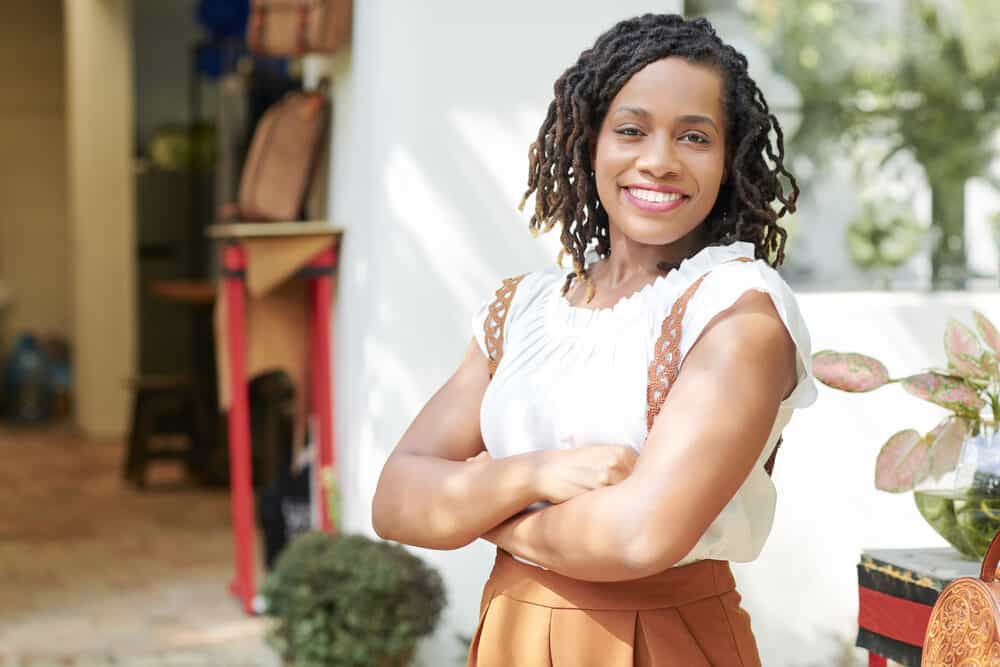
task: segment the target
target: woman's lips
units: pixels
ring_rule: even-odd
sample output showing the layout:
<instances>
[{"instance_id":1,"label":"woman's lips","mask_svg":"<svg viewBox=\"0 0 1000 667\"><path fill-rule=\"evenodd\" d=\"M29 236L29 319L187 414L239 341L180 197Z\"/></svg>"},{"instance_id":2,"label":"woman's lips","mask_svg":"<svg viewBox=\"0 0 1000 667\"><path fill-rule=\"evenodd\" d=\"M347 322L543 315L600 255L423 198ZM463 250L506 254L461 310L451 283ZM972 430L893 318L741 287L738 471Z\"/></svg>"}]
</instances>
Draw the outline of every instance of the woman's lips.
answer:
<instances>
[{"instance_id":1,"label":"woman's lips","mask_svg":"<svg viewBox=\"0 0 1000 667\"><path fill-rule=\"evenodd\" d=\"M625 199L631 204L644 212L657 213L667 212L677 208L687 202L690 197L683 195L676 199L658 202L645 200L636 196L626 187L622 187L621 190Z\"/></svg>"}]
</instances>

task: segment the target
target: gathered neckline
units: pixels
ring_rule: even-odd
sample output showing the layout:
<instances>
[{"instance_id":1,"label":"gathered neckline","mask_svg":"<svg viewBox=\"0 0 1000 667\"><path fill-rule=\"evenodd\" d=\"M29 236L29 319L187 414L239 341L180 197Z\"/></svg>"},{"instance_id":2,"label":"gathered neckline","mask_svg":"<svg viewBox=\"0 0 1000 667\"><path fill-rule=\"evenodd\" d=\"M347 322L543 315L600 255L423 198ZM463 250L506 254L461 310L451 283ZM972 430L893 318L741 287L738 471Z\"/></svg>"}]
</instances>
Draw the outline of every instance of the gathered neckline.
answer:
<instances>
[{"instance_id":1,"label":"gathered neckline","mask_svg":"<svg viewBox=\"0 0 1000 667\"><path fill-rule=\"evenodd\" d=\"M586 306L573 305L562 292L562 284L557 282L556 298L567 308L571 310L575 310L595 312L613 312L622 308L627 307L629 303L639 299L654 288L659 283L666 280L673 273L679 270L679 267L672 268L665 274L658 276L651 281L629 294L621 297L612 305L598 308L593 308Z\"/></svg>"},{"instance_id":2,"label":"gathered neckline","mask_svg":"<svg viewBox=\"0 0 1000 667\"><path fill-rule=\"evenodd\" d=\"M638 304L645 302L650 293L660 290L663 285L674 279L675 274L702 273L725 261L744 256L755 257L753 244L743 241L738 241L724 246L708 246L691 256L682 260L680 264L631 293L622 297L611 306L593 308L571 304L562 293L562 274L557 272L549 298L561 313L562 319L574 326L585 326L597 321L616 319L618 315L631 311L635 311Z\"/></svg>"}]
</instances>

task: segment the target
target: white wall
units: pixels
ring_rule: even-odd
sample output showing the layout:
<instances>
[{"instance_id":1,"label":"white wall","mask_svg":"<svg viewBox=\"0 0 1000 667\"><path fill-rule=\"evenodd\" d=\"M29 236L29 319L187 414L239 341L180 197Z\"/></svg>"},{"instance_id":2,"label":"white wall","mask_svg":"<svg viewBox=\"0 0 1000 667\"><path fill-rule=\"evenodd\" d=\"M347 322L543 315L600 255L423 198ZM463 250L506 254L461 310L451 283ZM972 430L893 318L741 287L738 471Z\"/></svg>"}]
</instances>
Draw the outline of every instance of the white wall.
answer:
<instances>
[{"instance_id":1,"label":"white wall","mask_svg":"<svg viewBox=\"0 0 1000 667\"><path fill-rule=\"evenodd\" d=\"M129 395L124 382L135 372L135 309L134 224L135 212L132 163L133 91L130 0L93 0L86 2L64 0L66 97L66 132L68 163L70 270L75 383L75 422L85 434L95 436L121 436L128 423Z\"/></svg>"},{"instance_id":2,"label":"white wall","mask_svg":"<svg viewBox=\"0 0 1000 667\"><path fill-rule=\"evenodd\" d=\"M70 328L69 267L70 250L67 240L67 207L63 29L62 0L47 0L28 3L0 3L0 86L5 93L0 100L0 283L6 284L12 303L6 319L0 305L0 356L14 334L24 331L68 337Z\"/></svg>"},{"instance_id":3,"label":"white wall","mask_svg":"<svg viewBox=\"0 0 1000 667\"><path fill-rule=\"evenodd\" d=\"M470 320L474 308L492 293L501 278L543 266L555 260L557 238L536 243L527 232L527 217L515 211L526 181L528 148L544 116L555 80L600 33L619 19L642 12L679 10L679 1L632 0L615 3L544 2L517 0L503 4L437 0L431 12L424 3L387 0L357 3L351 62L336 86L331 182L332 220L346 226L336 328L337 437L346 529L370 533L370 505L381 466L414 415L457 365L472 334ZM460 652L455 632L471 633L477 619L479 594L493 560L491 547L481 543L456 552L420 552L446 576L451 603L436 636L422 651L428 665L455 665Z\"/></svg>"},{"instance_id":4,"label":"white wall","mask_svg":"<svg viewBox=\"0 0 1000 667\"><path fill-rule=\"evenodd\" d=\"M517 1L500 6L437 0L434 13L402 0L357 3L352 56L340 62L335 86L331 218L347 227L336 317L336 423L345 530L370 534L370 503L383 462L414 415L457 365L471 335L470 315L503 277L544 266L555 258L556 239L532 240L516 207L524 186L529 145L543 117L554 80L601 31L627 15L680 8L678 2L590 3ZM820 402L790 423L776 473L780 496L775 531L759 561L736 570L768 667L835 664L856 631L856 563L862 547L943 545L914 510L911 497L875 493L872 484L875 454L888 434L910 425L927 430L936 423L936 410L890 387L870 396L839 396L823 389ZM978 298L980 308L1000 321L995 295L926 297L922 295L806 294L801 302L817 348L859 349L880 356L896 374L941 362L940 339L946 313L966 314L966 304ZM479 595L492 561L492 548L483 542L455 552L419 551L446 577L450 599L441 628L420 653L428 666L458 664L461 651L455 633L471 633L477 618Z\"/></svg>"}]
</instances>

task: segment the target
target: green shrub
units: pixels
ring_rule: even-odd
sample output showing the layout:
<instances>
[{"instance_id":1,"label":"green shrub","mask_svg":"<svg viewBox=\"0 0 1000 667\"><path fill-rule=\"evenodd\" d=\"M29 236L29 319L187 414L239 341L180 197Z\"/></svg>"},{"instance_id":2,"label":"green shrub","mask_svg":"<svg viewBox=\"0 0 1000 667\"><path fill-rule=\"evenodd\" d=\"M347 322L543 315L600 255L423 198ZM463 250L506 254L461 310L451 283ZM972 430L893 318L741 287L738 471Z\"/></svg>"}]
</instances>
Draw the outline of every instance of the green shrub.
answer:
<instances>
[{"instance_id":1,"label":"green shrub","mask_svg":"<svg viewBox=\"0 0 1000 667\"><path fill-rule=\"evenodd\" d=\"M277 619L268 636L268 641L288 663L297 667L401 667L408 663L418 639L432 631L446 602L443 583L437 572L397 544L374 540L358 535L335 536L313 531L296 538L283 553L262 587L262 593L268 601L267 613Z\"/></svg>"}]
</instances>

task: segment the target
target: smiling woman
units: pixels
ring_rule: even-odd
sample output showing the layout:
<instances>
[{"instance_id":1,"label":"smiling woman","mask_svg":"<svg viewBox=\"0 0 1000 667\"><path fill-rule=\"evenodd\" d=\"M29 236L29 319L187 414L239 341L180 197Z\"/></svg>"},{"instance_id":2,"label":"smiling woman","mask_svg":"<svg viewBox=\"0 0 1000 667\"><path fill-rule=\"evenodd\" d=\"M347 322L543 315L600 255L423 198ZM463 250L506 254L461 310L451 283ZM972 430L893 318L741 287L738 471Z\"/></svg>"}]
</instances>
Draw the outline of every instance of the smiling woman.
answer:
<instances>
[{"instance_id":1,"label":"smiling woman","mask_svg":"<svg viewBox=\"0 0 1000 667\"><path fill-rule=\"evenodd\" d=\"M722 107L722 77L714 67L692 63L680 58L667 58L651 63L635 74L615 97L598 135L594 160L595 179L599 198L608 216L631 239L650 246L671 246L674 262L687 257L704 245L702 224L715 204L721 183L725 180L725 137L719 129L724 126ZM657 215L675 211L668 226Z\"/></svg>"},{"instance_id":2,"label":"smiling woman","mask_svg":"<svg viewBox=\"0 0 1000 667\"><path fill-rule=\"evenodd\" d=\"M760 665L748 615L741 608L728 562L755 560L771 530L776 494L769 475L780 436L792 413L815 400L808 335L793 294L774 268L782 262L785 233L777 220L794 205L798 190L784 166L781 130L747 71L746 58L721 41L708 21L669 15L646 15L618 23L556 81L554 99L530 152L527 198L536 196L530 227L535 234L561 226L562 254L572 259L572 272L557 267L506 280L473 318L474 338L460 367L417 416L385 465L373 505L373 526L382 537L429 548L452 549L482 538L499 547L468 660L470 666L566 667L628 665Z\"/></svg>"}]
</instances>

